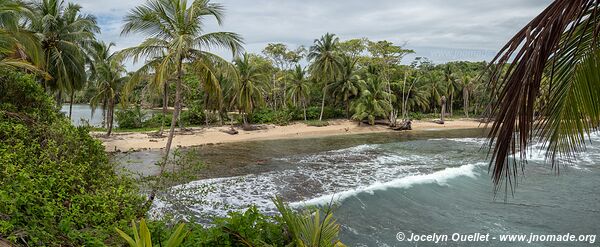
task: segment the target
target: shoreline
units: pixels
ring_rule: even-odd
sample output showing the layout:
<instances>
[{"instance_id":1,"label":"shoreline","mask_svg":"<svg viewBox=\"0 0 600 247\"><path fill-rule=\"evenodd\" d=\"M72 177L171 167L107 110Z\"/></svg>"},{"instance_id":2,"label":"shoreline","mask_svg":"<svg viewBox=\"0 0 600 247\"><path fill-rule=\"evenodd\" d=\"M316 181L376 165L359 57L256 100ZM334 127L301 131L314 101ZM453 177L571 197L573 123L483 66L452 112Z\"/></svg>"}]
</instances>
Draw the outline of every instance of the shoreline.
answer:
<instances>
[{"instance_id":1,"label":"shoreline","mask_svg":"<svg viewBox=\"0 0 600 247\"><path fill-rule=\"evenodd\" d=\"M265 125L265 129L250 131L245 131L239 128L235 128L240 132L237 135L231 135L222 131L230 129L230 126L212 127L194 127L184 132L176 132L173 141L173 147L190 147L208 145L215 145L225 143L252 141L287 139L312 138L345 135L349 135L370 133L397 132L384 125L378 125L372 126L364 124L358 126L357 122L346 120L330 120L328 126L320 127L308 126L304 123L300 122L293 123L285 126ZM164 137L154 137L150 135L156 131L140 132L130 132L114 133L109 137L103 136L103 132L92 132L91 134L97 139L101 141L107 152L128 152L146 150L157 150L164 149L167 140L166 136L167 130ZM424 120L416 120L412 122L412 130L406 131L433 131L459 129L465 129L484 128L486 124L472 119L458 119L454 120L448 120L443 125Z\"/></svg>"}]
</instances>

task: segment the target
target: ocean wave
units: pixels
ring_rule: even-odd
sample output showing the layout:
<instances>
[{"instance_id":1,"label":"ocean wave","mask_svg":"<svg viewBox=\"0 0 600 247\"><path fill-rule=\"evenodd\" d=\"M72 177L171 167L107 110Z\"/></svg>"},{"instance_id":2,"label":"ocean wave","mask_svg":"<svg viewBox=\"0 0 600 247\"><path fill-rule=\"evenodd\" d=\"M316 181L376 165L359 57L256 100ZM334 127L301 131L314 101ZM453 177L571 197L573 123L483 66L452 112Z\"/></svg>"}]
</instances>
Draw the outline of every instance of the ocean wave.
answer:
<instances>
[{"instance_id":1,"label":"ocean wave","mask_svg":"<svg viewBox=\"0 0 600 247\"><path fill-rule=\"evenodd\" d=\"M332 194L326 195L303 201L291 203L291 206L295 207L299 207L315 205L325 205L331 202L340 202L350 197L355 196L361 193L368 193L372 194L376 191L381 191L393 188L409 188L415 185L436 183L444 186L448 180L459 177L464 176L472 178L476 177L478 174L475 170L476 167L487 165L483 162L480 163L463 165L459 167L447 168L443 170L429 174L415 175L401 178L387 182L378 182L367 186Z\"/></svg>"}]
</instances>

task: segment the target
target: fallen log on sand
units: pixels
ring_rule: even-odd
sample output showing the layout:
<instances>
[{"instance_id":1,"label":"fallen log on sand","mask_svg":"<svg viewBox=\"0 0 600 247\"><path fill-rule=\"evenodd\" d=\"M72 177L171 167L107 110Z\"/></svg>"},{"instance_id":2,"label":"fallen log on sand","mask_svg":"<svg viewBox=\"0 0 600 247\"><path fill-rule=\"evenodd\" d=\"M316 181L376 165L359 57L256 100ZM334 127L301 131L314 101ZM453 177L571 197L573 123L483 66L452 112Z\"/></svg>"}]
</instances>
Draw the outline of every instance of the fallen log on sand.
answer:
<instances>
[{"instance_id":1,"label":"fallen log on sand","mask_svg":"<svg viewBox=\"0 0 600 247\"><path fill-rule=\"evenodd\" d=\"M398 131L408 130L412 130L412 122L409 120L403 122L396 127L392 128L393 130Z\"/></svg>"},{"instance_id":2,"label":"fallen log on sand","mask_svg":"<svg viewBox=\"0 0 600 247\"><path fill-rule=\"evenodd\" d=\"M235 130L232 126L230 129L226 130L220 130L220 131L231 135L235 135L239 133L239 131Z\"/></svg>"}]
</instances>

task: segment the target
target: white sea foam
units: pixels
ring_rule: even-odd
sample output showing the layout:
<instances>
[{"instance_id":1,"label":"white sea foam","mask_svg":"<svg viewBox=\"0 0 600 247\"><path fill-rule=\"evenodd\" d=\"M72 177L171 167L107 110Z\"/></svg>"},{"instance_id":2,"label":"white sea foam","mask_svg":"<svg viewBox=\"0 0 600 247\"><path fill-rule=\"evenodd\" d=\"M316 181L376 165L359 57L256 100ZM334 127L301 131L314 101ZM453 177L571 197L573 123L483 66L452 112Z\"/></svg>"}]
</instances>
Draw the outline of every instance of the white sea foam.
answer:
<instances>
[{"instance_id":1,"label":"white sea foam","mask_svg":"<svg viewBox=\"0 0 600 247\"><path fill-rule=\"evenodd\" d=\"M482 163L464 165L459 167L447 168L443 170L429 174L415 175L401 178L387 182L379 182L366 186L329 195L326 195L304 201L293 203L290 205L297 207L313 205L323 205L332 202L340 202L350 197L355 196L361 193L367 193L371 194L375 191L380 191L392 188L409 188L415 185L436 183L445 186L448 180L462 176L474 178L478 174L475 170L476 167L485 165L486 163L480 162Z\"/></svg>"},{"instance_id":2,"label":"white sea foam","mask_svg":"<svg viewBox=\"0 0 600 247\"><path fill-rule=\"evenodd\" d=\"M431 139L428 140L432 141L451 141L463 143L481 144L485 144L488 143L488 139L484 138L435 138Z\"/></svg>"},{"instance_id":3,"label":"white sea foam","mask_svg":"<svg viewBox=\"0 0 600 247\"><path fill-rule=\"evenodd\" d=\"M434 155L430 158L426 155L391 153L379 148L379 145L362 145L350 148L325 152L309 155L301 155L277 160L283 162L290 163L289 169L235 177L207 179L195 181L172 187L160 195L150 214L159 219L165 211L178 215L185 215L194 214L196 219L216 215L221 217L229 211L237 211L244 210L253 205L268 213L275 210L271 200L276 195L284 197L286 201L299 202L318 197L366 187L371 185L389 182L398 178L434 172L435 164L446 164L443 155Z\"/></svg>"}]
</instances>

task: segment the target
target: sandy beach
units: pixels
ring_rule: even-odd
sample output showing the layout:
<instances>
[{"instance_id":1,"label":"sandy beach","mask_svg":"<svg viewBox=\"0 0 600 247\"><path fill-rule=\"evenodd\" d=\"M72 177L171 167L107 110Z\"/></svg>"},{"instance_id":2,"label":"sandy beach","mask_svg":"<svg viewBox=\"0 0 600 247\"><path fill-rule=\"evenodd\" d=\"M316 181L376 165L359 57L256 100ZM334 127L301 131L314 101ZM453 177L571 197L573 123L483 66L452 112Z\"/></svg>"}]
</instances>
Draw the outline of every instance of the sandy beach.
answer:
<instances>
[{"instance_id":1,"label":"sandy beach","mask_svg":"<svg viewBox=\"0 0 600 247\"><path fill-rule=\"evenodd\" d=\"M296 123L285 126L265 125L265 129L250 131L245 131L238 128L239 134L235 135L230 135L222 131L229 129L229 126L203 128L195 127L185 132L177 132L173 142L173 147L186 147L215 144L235 142L296 138L301 138L322 137L336 135L346 135L366 133L389 132L394 131L383 125L370 126L364 124L360 126L355 122L347 120L331 120L329 125L324 127L318 127L308 126L303 123ZM161 138L153 137L150 132L133 132L115 133L110 137L105 137L100 131L92 134L94 134L103 144L108 152L119 152L152 149L160 149L165 147L167 139L166 137ZM438 124L431 121L413 121L412 125L413 131L425 130L465 129L483 127L485 126L476 120L463 119L461 120L449 120L443 125Z\"/></svg>"}]
</instances>

